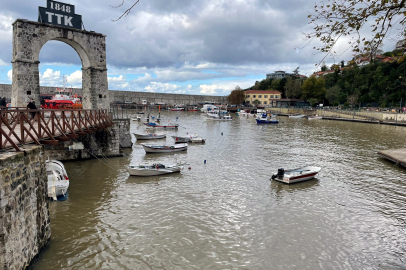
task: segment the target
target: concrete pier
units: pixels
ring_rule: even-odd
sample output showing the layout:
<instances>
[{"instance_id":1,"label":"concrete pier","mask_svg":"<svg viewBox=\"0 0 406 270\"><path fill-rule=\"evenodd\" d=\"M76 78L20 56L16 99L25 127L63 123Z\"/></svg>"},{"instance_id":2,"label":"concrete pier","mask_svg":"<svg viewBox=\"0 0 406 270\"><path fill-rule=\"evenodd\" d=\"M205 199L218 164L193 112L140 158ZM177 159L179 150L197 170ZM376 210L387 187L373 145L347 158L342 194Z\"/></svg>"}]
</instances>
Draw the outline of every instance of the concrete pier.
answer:
<instances>
[{"instance_id":1,"label":"concrete pier","mask_svg":"<svg viewBox=\"0 0 406 270\"><path fill-rule=\"evenodd\" d=\"M391 161L403 167L406 167L406 148L401 148L403 149L394 149L379 151L378 154L380 157Z\"/></svg>"}]
</instances>

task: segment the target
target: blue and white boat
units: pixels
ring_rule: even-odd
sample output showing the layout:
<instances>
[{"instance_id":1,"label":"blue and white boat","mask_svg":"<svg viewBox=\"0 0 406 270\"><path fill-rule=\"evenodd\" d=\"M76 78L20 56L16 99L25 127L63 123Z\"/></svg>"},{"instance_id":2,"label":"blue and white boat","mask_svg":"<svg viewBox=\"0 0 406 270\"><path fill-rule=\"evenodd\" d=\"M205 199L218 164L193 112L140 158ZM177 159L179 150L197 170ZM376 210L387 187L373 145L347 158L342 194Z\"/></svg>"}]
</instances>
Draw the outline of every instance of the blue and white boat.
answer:
<instances>
[{"instance_id":1,"label":"blue and white boat","mask_svg":"<svg viewBox=\"0 0 406 270\"><path fill-rule=\"evenodd\" d=\"M257 117L256 120L257 124L278 124L279 122L279 120L273 117L268 117L270 116L266 113L263 113Z\"/></svg>"}]
</instances>

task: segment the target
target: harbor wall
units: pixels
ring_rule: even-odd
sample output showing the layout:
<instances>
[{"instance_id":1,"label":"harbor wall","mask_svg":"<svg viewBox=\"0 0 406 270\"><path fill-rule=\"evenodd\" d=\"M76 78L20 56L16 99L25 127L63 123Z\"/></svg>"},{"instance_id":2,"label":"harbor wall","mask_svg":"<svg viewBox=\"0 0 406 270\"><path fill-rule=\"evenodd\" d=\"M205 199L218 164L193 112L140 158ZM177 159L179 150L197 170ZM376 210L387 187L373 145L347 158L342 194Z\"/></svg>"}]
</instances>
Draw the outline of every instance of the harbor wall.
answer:
<instances>
[{"instance_id":1,"label":"harbor wall","mask_svg":"<svg viewBox=\"0 0 406 270\"><path fill-rule=\"evenodd\" d=\"M179 104L189 105L196 104L207 101L218 103L227 103L227 96L217 96L195 95L177 94L159 93L141 92L127 91L109 90L110 102L114 103L115 102L128 102L140 104L142 100L147 100L147 102L152 103L162 102L163 103L172 105ZM0 84L0 96L3 97L10 98L12 90L12 85L4 84ZM40 94L56 94L57 87L40 86ZM73 89L73 93L80 95L84 94L81 88L77 88Z\"/></svg>"},{"instance_id":2,"label":"harbor wall","mask_svg":"<svg viewBox=\"0 0 406 270\"><path fill-rule=\"evenodd\" d=\"M110 127L82 136L76 139L64 142L61 142L57 145L44 145L46 158L54 159L62 161L73 160L90 159L94 158L117 157L122 156L122 151L120 145L125 144L120 141L120 137L130 136L131 141L131 137L129 131L130 126L128 121L128 126L124 125L122 120L120 123L114 120L114 125ZM125 142L125 139L122 139Z\"/></svg>"},{"instance_id":3,"label":"harbor wall","mask_svg":"<svg viewBox=\"0 0 406 270\"><path fill-rule=\"evenodd\" d=\"M28 267L32 261L38 254L49 242L51 234L47 188L47 177L44 151L42 146L31 145L23 146L24 151L20 152L4 152L0 154L0 269L24 269Z\"/></svg>"}]
</instances>

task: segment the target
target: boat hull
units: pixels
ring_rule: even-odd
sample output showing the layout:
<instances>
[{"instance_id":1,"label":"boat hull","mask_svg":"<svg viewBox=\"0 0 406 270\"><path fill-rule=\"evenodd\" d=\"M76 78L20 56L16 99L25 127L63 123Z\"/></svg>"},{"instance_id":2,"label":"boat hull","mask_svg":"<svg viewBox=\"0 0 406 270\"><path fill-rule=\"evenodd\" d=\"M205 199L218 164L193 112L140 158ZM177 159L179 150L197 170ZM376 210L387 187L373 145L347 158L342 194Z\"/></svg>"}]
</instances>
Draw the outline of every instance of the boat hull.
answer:
<instances>
[{"instance_id":1,"label":"boat hull","mask_svg":"<svg viewBox=\"0 0 406 270\"><path fill-rule=\"evenodd\" d=\"M271 179L274 180L285 183L290 184L306 181L315 178L321 169L320 167L315 167L309 166L307 167L299 168L290 170L286 170L283 176L273 175Z\"/></svg>"},{"instance_id":2,"label":"boat hull","mask_svg":"<svg viewBox=\"0 0 406 270\"><path fill-rule=\"evenodd\" d=\"M266 120L256 119L257 124L278 124L279 122L279 120Z\"/></svg>"},{"instance_id":3,"label":"boat hull","mask_svg":"<svg viewBox=\"0 0 406 270\"><path fill-rule=\"evenodd\" d=\"M149 123L145 123L143 124L149 127L156 128L172 129L178 129L178 125L158 125Z\"/></svg>"},{"instance_id":4,"label":"boat hull","mask_svg":"<svg viewBox=\"0 0 406 270\"><path fill-rule=\"evenodd\" d=\"M159 169L153 168L149 168L131 167L127 167L127 170L130 175L135 176L155 176L167 174L180 172L182 168L181 166L174 166L176 167L166 168L162 168L164 169L158 168Z\"/></svg>"},{"instance_id":5,"label":"boat hull","mask_svg":"<svg viewBox=\"0 0 406 270\"><path fill-rule=\"evenodd\" d=\"M197 136L189 136L185 137L177 136L172 136L172 137L175 141L175 143L190 143L188 142L197 143L204 143L205 141L205 139Z\"/></svg>"},{"instance_id":6,"label":"boat hull","mask_svg":"<svg viewBox=\"0 0 406 270\"><path fill-rule=\"evenodd\" d=\"M135 138L138 140L148 140L157 139L166 138L166 134L152 134L154 133L148 134L138 134L134 133Z\"/></svg>"},{"instance_id":7,"label":"boat hull","mask_svg":"<svg viewBox=\"0 0 406 270\"><path fill-rule=\"evenodd\" d=\"M180 144L173 146L162 146L144 145L143 143L143 147L147 154L148 153L170 153L175 152L186 151L188 146L187 144Z\"/></svg>"}]
</instances>

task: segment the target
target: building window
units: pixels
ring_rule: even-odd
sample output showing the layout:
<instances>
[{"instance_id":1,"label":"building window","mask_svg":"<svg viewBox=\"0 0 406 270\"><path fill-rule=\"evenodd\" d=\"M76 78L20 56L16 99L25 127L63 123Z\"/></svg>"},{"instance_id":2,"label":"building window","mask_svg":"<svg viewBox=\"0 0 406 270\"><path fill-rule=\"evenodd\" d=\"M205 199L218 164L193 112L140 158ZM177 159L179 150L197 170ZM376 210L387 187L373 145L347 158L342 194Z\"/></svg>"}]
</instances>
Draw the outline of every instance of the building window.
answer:
<instances>
[{"instance_id":1,"label":"building window","mask_svg":"<svg viewBox=\"0 0 406 270\"><path fill-rule=\"evenodd\" d=\"M264 101L264 105L268 104L267 103L267 101Z\"/></svg>"},{"instance_id":2,"label":"building window","mask_svg":"<svg viewBox=\"0 0 406 270\"><path fill-rule=\"evenodd\" d=\"M262 95L258 95L258 98L262 98Z\"/></svg>"},{"instance_id":3,"label":"building window","mask_svg":"<svg viewBox=\"0 0 406 270\"><path fill-rule=\"evenodd\" d=\"M251 95L247 95L248 99L250 96Z\"/></svg>"},{"instance_id":4,"label":"building window","mask_svg":"<svg viewBox=\"0 0 406 270\"><path fill-rule=\"evenodd\" d=\"M274 95L270 95L270 98L274 98Z\"/></svg>"},{"instance_id":5,"label":"building window","mask_svg":"<svg viewBox=\"0 0 406 270\"><path fill-rule=\"evenodd\" d=\"M274 95L276 96L274 97L279 99L281 97L278 95Z\"/></svg>"},{"instance_id":6,"label":"building window","mask_svg":"<svg viewBox=\"0 0 406 270\"><path fill-rule=\"evenodd\" d=\"M253 98L256 98L256 95L253 95Z\"/></svg>"},{"instance_id":7,"label":"building window","mask_svg":"<svg viewBox=\"0 0 406 270\"><path fill-rule=\"evenodd\" d=\"M268 98L268 95L264 95L264 98Z\"/></svg>"},{"instance_id":8,"label":"building window","mask_svg":"<svg viewBox=\"0 0 406 270\"><path fill-rule=\"evenodd\" d=\"M251 103L249 102L251 101L246 101L247 104Z\"/></svg>"}]
</instances>

